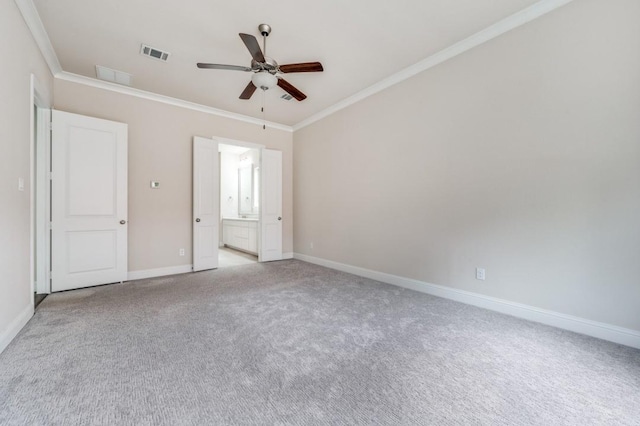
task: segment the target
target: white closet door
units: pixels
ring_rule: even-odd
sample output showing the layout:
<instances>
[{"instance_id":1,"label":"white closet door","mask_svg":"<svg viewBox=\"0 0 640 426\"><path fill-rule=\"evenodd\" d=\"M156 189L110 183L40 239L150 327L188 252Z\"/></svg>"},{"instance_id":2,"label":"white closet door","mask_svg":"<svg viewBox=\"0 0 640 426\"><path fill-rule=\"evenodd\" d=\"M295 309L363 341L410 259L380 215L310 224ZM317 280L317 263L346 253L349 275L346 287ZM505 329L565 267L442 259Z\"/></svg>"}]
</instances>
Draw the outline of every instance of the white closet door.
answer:
<instances>
[{"instance_id":1,"label":"white closet door","mask_svg":"<svg viewBox=\"0 0 640 426\"><path fill-rule=\"evenodd\" d=\"M53 110L52 115L52 278L52 291L60 291L102 284L125 281L127 277L127 124L120 123Z\"/></svg>"},{"instance_id":2,"label":"white closet door","mask_svg":"<svg viewBox=\"0 0 640 426\"><path fill-rule=\"evenodd\" d=\"M261 213L260 222L261 227L259 260L262 262L267 261L282 260L282 153L278 151L266 149L262 149L261 156L260 181L261 189L260 209Z\"/></svg>"},{"instance_id":3,"label":"white closet door","mask_svg":"<svg viewBox=\"0 0 640 426\"><path fill-rule=\"evenodd\" d=\"M218 268L219 226L219 214L220 210L219 203L219 163L218 142L213 140L194 136L193 147L193 270L197 271Z\"/></svg>"}]
</instances>

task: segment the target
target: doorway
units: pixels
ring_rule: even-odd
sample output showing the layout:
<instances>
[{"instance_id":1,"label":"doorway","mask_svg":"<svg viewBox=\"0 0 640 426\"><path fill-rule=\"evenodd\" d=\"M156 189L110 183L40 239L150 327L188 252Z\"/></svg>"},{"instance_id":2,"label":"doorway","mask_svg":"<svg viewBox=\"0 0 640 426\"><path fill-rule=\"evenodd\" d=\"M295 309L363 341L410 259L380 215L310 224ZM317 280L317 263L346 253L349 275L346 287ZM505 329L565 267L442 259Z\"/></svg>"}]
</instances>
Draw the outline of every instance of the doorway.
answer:
<instances>
[{"instance_id":1,"label":"doorway","mask_svg":"<svg viewBox=\"0 0 640 426\"><path fill-rule=\"evenodd\" d=\"M260 234L260 149L225 143L220 143L218 147L220 167L220 214L219 267L236 266L250 264L258 262Z\"/></svg>"},{"instance_id":2,"label":"doorway","mask_svg":"<svg viewBox=\"0 0 640 426\"><path fill-rule=\"evenodd\" d=\"M30 126L30 219L30 274L32 302L35 309L51 291L50 282L50 258L51 254L50 243L50 192L50 133L51 111L50 97L45 87L40 84L36 77L32 73L31 78L31 103Z\"/></svg>"},{"instance_id":3,"label":"doorway","mask_svg":"<svg viewBox=\"0 0 640 426\"><path fill-rule=\"evenodd\" d=\"M221 259L225 265L231 253L241 257L234 257L236 262L247 263L282 260L282 152L268 149L262 145L223 138L206 138L194 136L193 144L193 272L219 268Z\"/></svg>"}]
</instances>

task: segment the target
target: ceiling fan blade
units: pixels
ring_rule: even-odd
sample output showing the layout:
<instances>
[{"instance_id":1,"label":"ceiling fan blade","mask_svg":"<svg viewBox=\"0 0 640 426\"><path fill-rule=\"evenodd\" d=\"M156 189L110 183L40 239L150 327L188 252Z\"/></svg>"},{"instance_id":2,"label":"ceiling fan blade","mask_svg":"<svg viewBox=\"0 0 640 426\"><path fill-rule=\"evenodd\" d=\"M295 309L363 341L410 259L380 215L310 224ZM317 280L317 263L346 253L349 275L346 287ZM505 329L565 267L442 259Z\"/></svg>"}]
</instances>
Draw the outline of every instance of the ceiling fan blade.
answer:
<instances>
[{"instance_id":1,"label":"ceiling fan blade","mask_svg":"<svg viewBox=\"0 0 640 426\"><path fill-rule=\"evenodd\" d=\"M242 33L238 33L244 43L248 49L253 58L256 62L263 63L265 62L265 58L263 54L259 44L256 38L252 35Z\"/></svg>"},{"instance_id":2,"label":"ceiling fan blade","mask_svg":"<svg viewBox=\"0 0 640 426\"><path fill-rule=\"evenodd\" d=\"M201 63L197 63L197 67L203 69L217 69L224 70L247 71L252 71L252 69L248 67L243 66L229 65L219 64Z\"/></svg>"},{"instance_id":3,"label":"ceiling fan blade","mask_svg":"<svg viewBox=\"0 0 640 426\"><path fill-rule=\"evenodd\" d=\"M255 85L250 81L238 99L242 99L247 100L251 98L256 89L257 89Z\"/></svg>"},{"instance_id":4,"label":"ceiling fan blade","mask_svg":"<svg viewBox=\"0 0 640 426\"><path fill-rule=\"evenodd\" d=\"M297 100L300 101L304 100L307 96L285 80L281 78L279 78L277 84L284 90L292 96Z\"/></svg>"},{"instance_id":5,"label":"ceiling fan blade","mask_svg":"<svg viewBox=\"0 0 640 426\"><path fill-rule=\"evenodd\" d=\"M323 65L319 62L309 62L307 63L301 63L280 65L279 67L280 71L284 73L305 72L323 72Z\"/></svg>"}]
</instances>

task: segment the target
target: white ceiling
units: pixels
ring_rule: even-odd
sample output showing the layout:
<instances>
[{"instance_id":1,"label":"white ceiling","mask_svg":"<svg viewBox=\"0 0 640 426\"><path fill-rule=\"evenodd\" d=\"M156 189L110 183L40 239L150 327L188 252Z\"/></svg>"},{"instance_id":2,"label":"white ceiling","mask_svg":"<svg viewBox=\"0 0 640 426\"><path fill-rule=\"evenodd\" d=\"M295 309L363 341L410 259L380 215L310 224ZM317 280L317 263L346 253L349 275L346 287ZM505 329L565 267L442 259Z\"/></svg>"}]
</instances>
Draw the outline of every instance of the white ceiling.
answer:
<instances>
[{"instance_id":1,"label":"white ceiling","mask_svg":"<svg viewBox=\"0 0 640 426\"><path fill-rule=\"evenodd\" d=\"M250 79L250 73L196 69L196 61L249 66L251 57L237 33L244 32L258 36L257 25L264 22L271 25L273 30L267 42L267 53L281 64L314 61L323 62L324 73L287 74L285 78L308 96L303 102L280 100L283 91L277 87L266 93L266 120L293 125L355 93L533 4L536 0L323 0L310 1L292 0L235 0L231 1L205 0L180 1L176 0L33 0L36 6L64 71L95 78L95 66L100 65L133 74L132 87L262 119L260 111L262 97L258 90L249 102L237 98ZM167 64L139 54L141 42L172 53Z\"/></svg>"}]
</instances>

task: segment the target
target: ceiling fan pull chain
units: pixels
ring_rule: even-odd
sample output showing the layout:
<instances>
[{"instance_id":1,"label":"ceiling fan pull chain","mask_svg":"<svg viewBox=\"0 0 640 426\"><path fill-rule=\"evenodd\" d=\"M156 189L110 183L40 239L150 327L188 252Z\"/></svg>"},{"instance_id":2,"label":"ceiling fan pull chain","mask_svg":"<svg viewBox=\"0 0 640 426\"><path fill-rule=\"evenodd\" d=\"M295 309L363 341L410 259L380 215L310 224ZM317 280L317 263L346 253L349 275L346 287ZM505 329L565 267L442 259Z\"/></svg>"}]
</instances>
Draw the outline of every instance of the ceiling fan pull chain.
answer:
<instances>
[{"instance_id":1,"label":"ceiling fan pull chain","mask_svg":"<svg viewBox=\"0 0 640 426\"><path fill-rule=\"evenodd\" d=\"M266 130L266 123L265 110L264 105L265 107L265 95L266 91L264 89L262 92L262 105L261 109L263 120L263 130Z\"/></svg>"}]
</instances>

